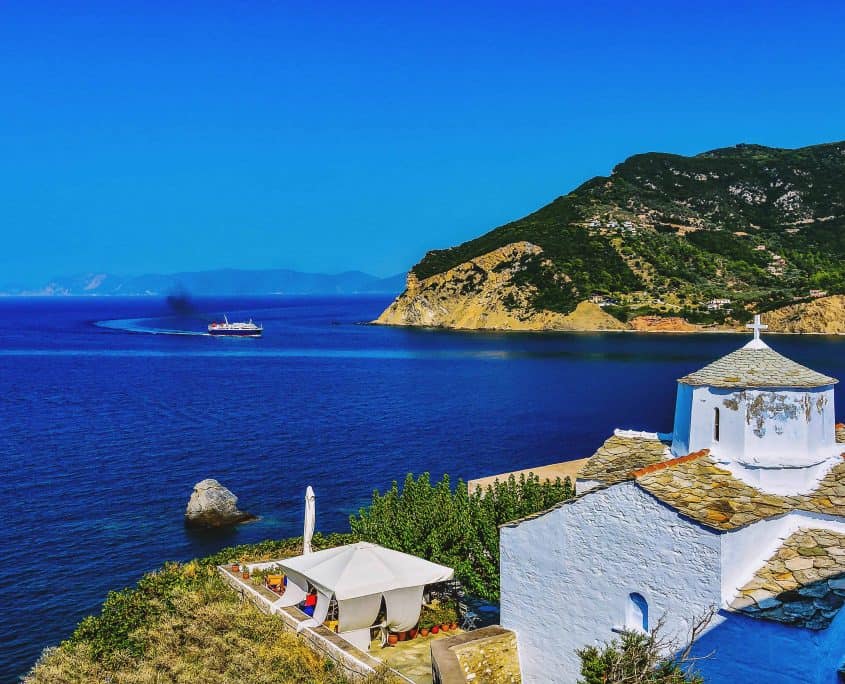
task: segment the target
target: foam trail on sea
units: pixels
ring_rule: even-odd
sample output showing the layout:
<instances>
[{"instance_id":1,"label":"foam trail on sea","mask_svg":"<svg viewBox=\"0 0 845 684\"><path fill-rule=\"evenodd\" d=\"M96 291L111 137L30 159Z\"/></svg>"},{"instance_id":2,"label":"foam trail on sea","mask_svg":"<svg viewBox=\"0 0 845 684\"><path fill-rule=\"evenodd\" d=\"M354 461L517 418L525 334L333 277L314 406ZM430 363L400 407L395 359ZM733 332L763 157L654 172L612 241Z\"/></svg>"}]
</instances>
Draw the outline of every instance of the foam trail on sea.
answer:
<instances>
[{"instance_id":1,"label":"foam trail on sea","mask_svg":"<svg viewBox=\"0 0 845 684\"><path fill-rule=\"evenodd\" d=\"M134 319L118 319L98 321L93 324L100 327L128 332L150 334L201 336L210 336L207 332L179 330L154 327L142 324L147 319L139 318Z\"/></svg>"}]
</instances>

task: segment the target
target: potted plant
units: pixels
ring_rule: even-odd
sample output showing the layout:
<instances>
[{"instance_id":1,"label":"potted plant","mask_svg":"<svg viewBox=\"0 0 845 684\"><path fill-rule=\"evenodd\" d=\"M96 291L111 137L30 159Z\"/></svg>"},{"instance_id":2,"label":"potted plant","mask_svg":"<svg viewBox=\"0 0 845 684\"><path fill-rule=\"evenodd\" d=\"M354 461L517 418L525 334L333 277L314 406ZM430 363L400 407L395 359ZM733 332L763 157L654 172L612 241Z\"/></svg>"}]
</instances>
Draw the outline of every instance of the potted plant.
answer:
<instances>
[{"instance_id":1,"label":"potted plant","mask_svg":"<svg viewBox=\"0 0 845 684\"><path fill-rule=\"evenodd\" d=\"M395 633L390 633L388 636L388 645L391 646L395 646L398 640L398 635Z\"/></svg>"},{"instance_id":2,"label":"potted plant","mask_svg":"<svg viewBox=\"0 0 845 684\"><path fill-rule=\"evenodd\" d=\"M239 563L236 561L231 564L231 571L235 573L241 572L240 571L240 567Z\"/></svg>"},{"instance_id":3,"label":"potted plant","mask_svg":"<svg viewBox=\"0 0 845 684\"><path fill-rule=\"evenodd\" d=\"M457 627L456 623L458 618L456 607L452 602L442 604L438 612L438 621L440 622L442 631L448 631Z\"/></svg>"},{"instance_id":4,"label":"potted plant","mask_svg":"<svg viewBox=\"0 0 845 684\"><path fill-rule=\"evenodd\" d=\"M434 626L435 622L432 609L424 605L421 611L419 622L420 634L423 637L427 637Z\"/></svg>"},{"instance_id":5,"label":"potted plant","mask_svg":"<svg viewBox=\"0 0 845 684\"><path fill-rule=\"evenodd\" d=\"M418 633L418 631L417 627L412 627L408 632L408 639L411 640L415 639Z\"/></svg>"},{"instance_id":6,"label":"potted plant","mask_svg":"<svg viewBox=\"0 0 845 684\"><path fill-rule=\"evenodd\" d=\"M399 632L398 633L398 640L399 642L403 642L406 640L407 636L407 632L405 631L401 631Z\"/></svg>"}]
</instances>

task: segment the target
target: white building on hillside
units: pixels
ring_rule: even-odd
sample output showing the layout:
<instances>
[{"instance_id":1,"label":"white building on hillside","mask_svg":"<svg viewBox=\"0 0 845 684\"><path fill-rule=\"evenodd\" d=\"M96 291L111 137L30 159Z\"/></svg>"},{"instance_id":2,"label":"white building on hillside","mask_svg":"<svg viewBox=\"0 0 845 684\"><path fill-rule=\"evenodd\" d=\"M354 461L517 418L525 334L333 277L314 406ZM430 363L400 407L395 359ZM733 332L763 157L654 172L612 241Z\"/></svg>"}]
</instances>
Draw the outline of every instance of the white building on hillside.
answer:
<instances>
[{"instance_id":1,"label":"white building on hillside","mask_svg":"<svg viewBox=\"0 0 845 684\"><path fill-rule=\"evenodd\" d=\"M692 653L707 656L696 664L708 684L735 682L834 684L845 655L845 517L845 431L834 424L834 379L801 366L772 350L760 338L759 316L754 325L754 338L742 348L679 380L673 434L616 431L588 462L578 481L579 497L536 515L501 527L501 622L516 633L524 683L576 682L580 674L576 649L609 640L621 629L648 630L664 619L666 635L685 641L694 622L711 608L718 610Z\"/></svg>"}]
</instances>

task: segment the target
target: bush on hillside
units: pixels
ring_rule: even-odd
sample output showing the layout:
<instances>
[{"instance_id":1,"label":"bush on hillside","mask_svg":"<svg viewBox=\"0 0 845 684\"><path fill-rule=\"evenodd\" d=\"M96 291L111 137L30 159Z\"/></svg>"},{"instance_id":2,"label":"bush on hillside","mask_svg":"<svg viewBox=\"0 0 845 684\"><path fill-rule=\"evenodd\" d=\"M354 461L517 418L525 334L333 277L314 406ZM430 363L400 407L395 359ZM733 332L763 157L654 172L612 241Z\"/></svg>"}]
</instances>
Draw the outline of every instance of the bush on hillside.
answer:
<instances>
[{"instance_id":1,"label":"bush on hillside","mask_svg":"<svg viewBox=\"0 0 845 684\"><path fill-rule=\"evenodd\" d=\"M522 476L518 479L511 475L508 479L469 494L466 485L460 480L453 491L447 474L437 484L432 484L428 472L416 478L408 473L401 490L396 481L384 494L374 491L371 504L349 519L352 532L358 538L428 559L454 568L456 576L470 593L489 600L499 600L499 525L546 509L573 496L574 492L570 479L541 482L537 475Z\"/></svg>"},{"instance_id":2,"label":"bush on hillside","mask_svg":"<svg viewBox=\"0 0 845 684\"><path fill-rule=\"evenodd\" d=\"M693 620L687 643L683 645L678 640L664 636L664 621L662 617L649 632L623 631L619 637L601 645L591 645L577 651L581 664L581 678L577 684L704 684L704 679L695 670L695 664L700 659L691 655L694 643L708 628L717 611L715 606L711 606L704 613Z\"/></svg>"}]
</instances>

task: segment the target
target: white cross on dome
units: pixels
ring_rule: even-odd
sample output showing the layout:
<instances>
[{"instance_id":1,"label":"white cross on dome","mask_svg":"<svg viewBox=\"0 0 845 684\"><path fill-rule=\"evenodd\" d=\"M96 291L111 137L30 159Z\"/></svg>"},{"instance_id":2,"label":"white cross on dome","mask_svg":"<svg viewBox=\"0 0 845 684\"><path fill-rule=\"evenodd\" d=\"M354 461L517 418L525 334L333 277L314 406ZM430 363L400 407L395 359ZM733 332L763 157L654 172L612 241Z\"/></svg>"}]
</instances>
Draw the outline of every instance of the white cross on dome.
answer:
<instances>
[{"instance_id":1,"label":"white cross on dome","mask_svg":"<svg viewBox=\"0 0 845 684\"><path fill-rule=\"evenodd\" d=\"M747 324L745 327L753 330L753 339L746 344L744 348L753 349L758 349L767 348L767 345L762 340L760 336L761 331L768 329L767 325L761 323L761 318L760 314L755 314L753 323Z\"/></svg>"}]
</instances>

